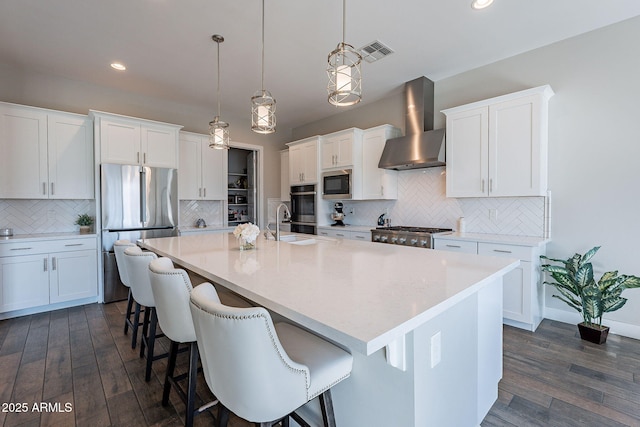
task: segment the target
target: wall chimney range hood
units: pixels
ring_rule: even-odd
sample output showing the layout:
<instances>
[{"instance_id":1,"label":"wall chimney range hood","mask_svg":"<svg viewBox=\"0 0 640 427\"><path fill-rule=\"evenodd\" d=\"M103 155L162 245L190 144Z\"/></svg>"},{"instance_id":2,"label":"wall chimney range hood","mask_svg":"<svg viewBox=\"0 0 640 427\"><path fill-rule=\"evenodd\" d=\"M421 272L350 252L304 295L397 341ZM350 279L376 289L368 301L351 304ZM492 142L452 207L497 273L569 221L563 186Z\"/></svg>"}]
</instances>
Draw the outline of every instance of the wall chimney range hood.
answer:
<instances>
[{"instance_id":1,"label":"wall chimney range hood","mask_svg":"<svg viewBox=\"0 0 640 427\"><path fill-rule=\"evenodd\" d=\"M445 129L433 130L434 116L434 83L425 77L421 77L405 83L405 136L387 140L378 167L380 168L398 170L403 170L443 166L445 165Z\"/></svg>"}]
</instances>

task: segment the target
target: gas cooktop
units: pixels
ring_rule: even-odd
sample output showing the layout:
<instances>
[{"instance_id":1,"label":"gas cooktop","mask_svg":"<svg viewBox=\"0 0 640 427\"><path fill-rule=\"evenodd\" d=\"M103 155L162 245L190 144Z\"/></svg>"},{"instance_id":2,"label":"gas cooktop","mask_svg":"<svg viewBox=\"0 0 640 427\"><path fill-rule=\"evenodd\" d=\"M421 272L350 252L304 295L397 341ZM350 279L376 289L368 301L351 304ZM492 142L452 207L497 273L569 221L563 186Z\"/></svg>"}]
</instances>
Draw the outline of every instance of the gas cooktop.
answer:
<instances>
[{"instance_id":1,"label":"gas cooktop","mask_svg":"<svg viewBox=\"0 0 640 427\"><path fill-rule=\"evenodd\" d=\"M390 227L378 227L372 231L372 241L374 242L426 248L433 248L433 235L440 233L449 232L453 229L445 228L423 227L401 226L392 226Z\"/></svg>"}]
</instances>

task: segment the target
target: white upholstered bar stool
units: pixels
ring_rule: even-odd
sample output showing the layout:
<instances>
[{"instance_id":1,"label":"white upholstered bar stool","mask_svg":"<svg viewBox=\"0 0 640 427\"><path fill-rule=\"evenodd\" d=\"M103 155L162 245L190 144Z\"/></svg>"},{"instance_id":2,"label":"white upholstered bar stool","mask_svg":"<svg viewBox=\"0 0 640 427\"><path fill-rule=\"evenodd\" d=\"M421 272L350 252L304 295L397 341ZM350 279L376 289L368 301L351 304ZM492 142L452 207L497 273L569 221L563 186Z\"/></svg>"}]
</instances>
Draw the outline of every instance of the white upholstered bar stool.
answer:
<instances>
[{"instance_id":1,"label":"white upholstered bar stool","mask_svg":"<svg viewBox=\"0 0 640 427\"><path fill-rule=\"evenodd\" d=\"M125 263L130 286L134 298L136 302L145 307L144 317L140 348L140 357L146 357L146 362L145 381L149 381L151 377L152 361L168 356L168 352L158 355L154 355L155 339L163 334L157 334L157 316L155 308L155 301L151 287L149 271L149 265L152 260L157 259L156 253L150 252L143 252L137 245L126 249L124 252Z\"/></svg>"},{"instance_id":2,"label":"white upholstered bar stool","mask_svg":"<svg viewBox=\"0 0 640 427\"><path fill-rule=\"evenodd\" d=\"M129 247L135 246L135 244L125 238L114 242L114 250L118 272L121 281L128 289L128 293L127 306L125 315L124 334L128 334L128 329L131 328L132 332L132 348L135 349L137 341L137 334L139 323L139 319L141 308L140 304L136 303L132 295L126 270L126 266L124 264L124 251ZM134 321L130 320L132 315L134 316ZM132 307L135 302L135 309Z\"/></svg>"},{"instance_id":3,"label":"white upholstered bar stool","mask_svg":"<svg viewBox=\"0 0 640 427\"><path fill-rule=\"evenodd\" d=\"M229 410L242 418L263 426L270 426L282 420L284 425L288 425L289 416L302 425L308 425L294 410L319 396L325 426L335 426L330 388L350 375L353 359L349 353L318 337L288 323L274 324L267 310L261 307L237 308L222 305L213 285L203 283L192 290L190 305L205 378L210 389L220 402L219 415L222 425L226 424Z\"/></svg>"},{"instance_id":4,"label":"white upholstered bar stool","mask_svg":"<svg viewBox=\"0 0 640 427\"><path fill-rule=\"evenodd\" d=\"M217 401L195 408L196 394L196 383L198 367L198 350L193 322L189 306L190 294L193 288L189 276L185 270L174 268L173 262L168 258L161 257L150 262L149 267L150 281L155 302L158 321L163 332L171 341L169 356L165 378L162 405L166 407L169 403L169 396L172 386L186 405L185 427L189 427L193 425L194 416L212 407ZM189 369L187 374L174 376L179 346L182 342L189 345ZM187 377L187 389L186 394L177 382Z\"/></svg>"}]
</instances>

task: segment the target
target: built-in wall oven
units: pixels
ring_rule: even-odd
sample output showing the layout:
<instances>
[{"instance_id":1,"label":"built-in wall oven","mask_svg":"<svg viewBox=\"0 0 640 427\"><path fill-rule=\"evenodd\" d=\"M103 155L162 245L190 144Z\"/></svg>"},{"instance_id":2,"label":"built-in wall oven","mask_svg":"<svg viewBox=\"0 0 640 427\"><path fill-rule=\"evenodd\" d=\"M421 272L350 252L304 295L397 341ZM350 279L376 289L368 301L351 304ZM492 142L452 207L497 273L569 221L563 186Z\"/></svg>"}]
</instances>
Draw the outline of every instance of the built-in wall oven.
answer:
<instances>
[{"instance_id":1,"label":"built-in wall oven","mask_svg":"<svg viewBox=\"0 0 640 427\"><path fill-rule=\"evenodd\" d=\"M316 234L316 196L317 194L315 185L303 185L299 186L292 186L290 194L291 196L291 232L311 234Z\"/></svg>"}]
</instances>

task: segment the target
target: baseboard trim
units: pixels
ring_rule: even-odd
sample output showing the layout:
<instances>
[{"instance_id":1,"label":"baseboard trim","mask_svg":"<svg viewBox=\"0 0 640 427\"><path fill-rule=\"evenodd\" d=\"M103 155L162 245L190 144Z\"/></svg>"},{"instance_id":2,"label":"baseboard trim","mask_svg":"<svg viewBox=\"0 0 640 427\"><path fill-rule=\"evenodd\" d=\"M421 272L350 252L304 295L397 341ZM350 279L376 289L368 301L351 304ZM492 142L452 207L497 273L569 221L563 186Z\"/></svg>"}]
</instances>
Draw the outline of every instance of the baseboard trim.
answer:
<instances>
[{"instance_id":1,"label":"baseboard trim","mask_svg":"<svg viewBox=\"0 0 640 427\"><path fill-rule=\"evenodd\" d=\"M97 302L97 296L58 303L23 309L0 313L0 320L3 320L18 317L35 314L52 311L60 309L89 304Z\"/></svg>"},{"instance_id":2,"label":"baseboard trim","mask_svg":"<svg viewBox=\"0 0 640 427\"><path fill-rule=\"evenodd\" d=\"M603 324L610 328L610 334L615 334L636 339L640 339L640 326L608 319L604 319ZM545 318L550 320L559 321L564 323L575 324L582 322L582 316L576 312L572 312L546 307L545 310Z\"/></svg>"}]
</instances>

